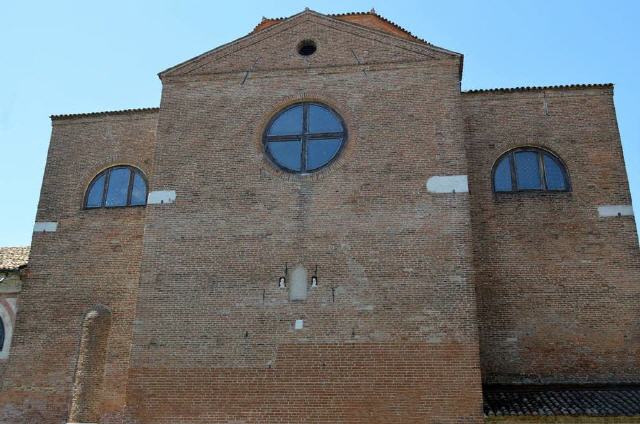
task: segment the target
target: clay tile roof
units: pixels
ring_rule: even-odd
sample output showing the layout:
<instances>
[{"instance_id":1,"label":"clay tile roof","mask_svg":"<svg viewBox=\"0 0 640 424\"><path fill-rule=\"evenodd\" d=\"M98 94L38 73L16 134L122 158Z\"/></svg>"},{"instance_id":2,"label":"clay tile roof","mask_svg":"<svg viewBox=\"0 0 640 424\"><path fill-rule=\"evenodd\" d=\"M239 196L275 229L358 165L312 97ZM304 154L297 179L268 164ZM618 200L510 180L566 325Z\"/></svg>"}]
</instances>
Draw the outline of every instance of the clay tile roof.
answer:
<instances>
[{"instance_id":1,"label":"clay tile roof","mask_svg":"<svg viewBox=\"0 0 640 424\"><path fill-rule=\"evenodd\" d=\"M160 108L154 107L148 108L127 109L112 111L104 111L83 113L71 114L66 114L52 115L49 117L53 120L71 119L82 117L104 116L113 115L122 115L140 113L145 113L158 112Z\"/></svg>"},{"instance_id":2,"label":"clay tile roof","mask_svg":"<svg viewBox=\"0 0 640 424\"><path fill-rule=\"evenodd\" d=\"M379 19L393 27L398 30L404 33L410 38L414 40L419 41L431 45L429 42L416 36L406 29L395 23L376 13L373 8L370 12L354 12L338 14L328 15L340 19L341 17L358 16L373 16Z\"/></svg>"},{"instance_id":3,"label":"clay tile roof","mask_svg":"<svg viewBox=\"0 0 640 424\"><path fill-rule=\"evenodd\" d=\"M373 28L394 34L403 38L421 42L432 46L432 44L416 36L409 31L393 22L380 15L373 9L371 11L365 12L352 12L336 14L325 14L327 16L355 24L372 28L372 26L367 24L359 19L361 17L374 17L383 22L390 28L378 27L373 27ZM263 18L261 22L254 28L251 34L258 32L271 26L289 18L286 17L280 17L278 18Z\"/></svg>"},{"instance_id":4,"label":"clay tile roof","mask_svg":"<svg viewBox=\"0 0 640 424\"><path fill-rule=\"evenodd\" d=\"M489 386L484 388L484 412L486 416L622 416L640 416L640 385L622 385L620 386L510 386Z\"/></svg>"},{"instance_id":5,"label":"clay tile roof","mask_svg":"<svg viewBox=\"0 0 640 424\"><path fill-rule=\"evenodd\" d=\"M614 85L610 83L605 83L599 84L595 84L574 84L566 85L544 86L527 86L507 88L478 89L469 90L462 93L466 94L481 93L503 93L525 91L534 91L558 89L574 89L597 88L610 88Z\"/></svg>"},{"instance_id":6,"label":"clay tile roof","mask_svg":"<svg viewBox=\"0 0 640 424\"><path fill-rule=\"evenodd\" d=\"M0 247L0 270L16 270L26 266L29 258L30 247Z\"/></svg>"}]
</instances>

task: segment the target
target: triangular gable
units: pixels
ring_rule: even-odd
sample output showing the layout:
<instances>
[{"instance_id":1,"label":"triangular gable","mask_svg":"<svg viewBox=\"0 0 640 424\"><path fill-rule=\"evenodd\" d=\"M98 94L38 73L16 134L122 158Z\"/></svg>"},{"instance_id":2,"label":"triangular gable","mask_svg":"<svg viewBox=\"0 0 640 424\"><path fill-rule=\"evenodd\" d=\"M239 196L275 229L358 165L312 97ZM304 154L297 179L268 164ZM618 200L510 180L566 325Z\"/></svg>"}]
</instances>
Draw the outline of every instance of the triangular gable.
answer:
<instances>
[{"instance_id":1,"label":"triangular gable","mask_svg":"<svg viewBox=\"0 0 640 424\"><path fill-rule=\"evenodd\" d=\"M375 8L368 12L354 12L338 14L331 14L325 15L332 18L377 30L383 31L398 37L430 44L430 43L417 37L404 28L376 13ZM252 34L260 31L283 21L289 18L263 18L262 21L253 29Z\"/></svg>"},{"instance_id":2,"label":"triangular gable","mask_svg":"<svg viewBox=\"0 0 640 424\"><path fill-rule=\"evenodd\" d=\"M160 77L187 76L255 70L287 69L397 62L415 62L446 57L463 57L460 54L436 47L420 40L397 36L388 32L325 15L309 10L305 11L203 54L166 70L160 73ZM296 47L291 40L311 38L317 40L318 50L313 56L303 57L297 54Z\"/></svg>"}]
</instances>

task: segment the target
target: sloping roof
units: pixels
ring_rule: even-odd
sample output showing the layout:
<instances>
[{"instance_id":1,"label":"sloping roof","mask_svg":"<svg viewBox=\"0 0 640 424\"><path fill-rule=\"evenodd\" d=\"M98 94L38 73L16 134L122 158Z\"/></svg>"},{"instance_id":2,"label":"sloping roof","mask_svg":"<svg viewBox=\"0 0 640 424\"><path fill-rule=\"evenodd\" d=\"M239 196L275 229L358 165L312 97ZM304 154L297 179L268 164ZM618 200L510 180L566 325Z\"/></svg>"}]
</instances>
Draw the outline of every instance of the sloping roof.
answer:
<instances>
[{"instance_id":1,"label":"sloping roof","mask_svg":"<svg viewBox=\"0 0 640 424\"><path fill-rule=\"evenodd\" d=\"M463 94L486 93L504 93L526 91L535 91L565 89L576 89L599 88L613 88L613 83L593 83L591 84L575 84L565 85L543 86L525 86L506 88L477 89L463 91Z\"/></svg>"},{"instance_id":2,"label":"sloping roof","mask_svg":"<svg viewBox=\"0 0 640 424\"><path fill-rule=\"evenodd\" d=\"M53 120L57 120L70 119L82 117L104 116L113 115L121 115L143 113L157 113L160 109L156 107L147 107L149 108L126 109L122 110L108 111L103 111L82 113L72 114L66 114L52 115L49 117Z\"/></svg>"},{"instance_id":3,"label":"sloping roof","mask_svg":"<svg viewBox=\"0 0 640 424\"><path fill-rule=\"evenodd\" d=\"M0 270L16 270L26 266L29 258L30 247L0 247Z\"/></svg>"},{"instance_id":4,"label":"sloping roof","mask_svg":"<svg viewBox=\"0 0 640 424\"><path fill-rule=\"evenodd\" d=\"M417 41L431 45L429 42L416 36L409 31L393 22L378 14L374 8L367 12L352 12L337 14L326 14L325 16L367 27L380 30L407 39ZM265 17L253 30L251 34L258 32L282 21L288 19L288 17L269 18ZM373 20L367 18L374 18ZM377 23L373 21L378 21Z\"/></svg>"},{"instance_id":5,"label":"sloping roof","mask_svg":"<svg viewBox=\"0 0 640 424\"><path fill-rule=\"evenodd\" d=\"M485 416L631 416L640 416L640 385L624 385L608 386L597 386L488 386L483 389Z\"/></svg>"},{"instance_id":6,"label":"sloping roof","mask_svg":"<svg viewBox=\"0 0 640 424\"><path fill-rule=\"evenodd\" d=\"M158 74L161 79L167 76L174 75L192 64L197 63L216 54L220 55L224 51L238 45L264 36L263 31L270 30L270 27L288 22L292 22L298 19L311 16L332 21L337 21L344 25L349 25L368 31L375 31L382 35L399 39L403 42L415 43L426 47L431 51L450 56L460 58L460 73L462 69L462 54L439 47L420 39L401 27L373 12L358 12L332 15L319 13L306 7L304 11L285 18L264 19L252 32L245 36L227 43L166 69Z\"/></svg>"}]
</instances>

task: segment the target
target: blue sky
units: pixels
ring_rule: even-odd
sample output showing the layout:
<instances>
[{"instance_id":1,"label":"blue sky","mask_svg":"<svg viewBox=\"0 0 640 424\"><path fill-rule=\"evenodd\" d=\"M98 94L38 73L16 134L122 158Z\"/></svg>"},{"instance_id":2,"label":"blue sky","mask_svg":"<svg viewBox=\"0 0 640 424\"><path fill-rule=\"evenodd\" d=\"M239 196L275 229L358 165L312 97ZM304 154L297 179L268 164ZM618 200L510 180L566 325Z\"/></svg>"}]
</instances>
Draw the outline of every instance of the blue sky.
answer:
<instances>
[{"instance_id":1,"label":"blue sky","mask_svg":"<svg viewBox=\"0 0 640 424\"><path fill-rule=\"evenodd\" d=\"M288 16L309 7L322 13L375 10L382 15L432 43L465 54L463 89L581 83L615 82L615 101L633 199L640 200L640 50L637 43L640 39L640 2L630 0L613 2L578 0L546 1L382 1L248 1L225 2L203 1L15 1L3 0L0 4L0 36L2 51L0 66L0 185L0 246L27 245L30 241L50 135L49 115L155 106L159 104L161 85L156 73L217 46L247 34L262 18Z\"/></svg>"}]
</instances>

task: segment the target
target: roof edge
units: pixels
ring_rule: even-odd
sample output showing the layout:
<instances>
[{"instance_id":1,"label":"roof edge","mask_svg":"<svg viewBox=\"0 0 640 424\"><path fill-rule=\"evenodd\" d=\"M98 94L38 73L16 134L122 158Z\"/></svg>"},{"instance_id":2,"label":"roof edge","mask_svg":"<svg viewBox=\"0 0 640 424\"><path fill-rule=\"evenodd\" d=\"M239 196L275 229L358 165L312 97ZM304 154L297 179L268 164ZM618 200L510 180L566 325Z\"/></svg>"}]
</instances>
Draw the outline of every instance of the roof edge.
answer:
<instances>
[{"instance_id":1,"label":"roof edge","mask_svg":"<svg viewBox=\"0 0 640 424\"><path fill-rule=\"evenodd\" d=\"M346 25L350 25L365 30L391 37L410 43L414 43L428 47L443 54L447 54L456 57L464 57L461 53L449 50L435 45L414 35L405 29L383 17L375 12L358 12L338 14L324 14L308 8L304 10L288 17L282 18L264 19L269 20L276 21L274 24L256 32L256 28L260 26L260 24L246 35L216 47L168 68L158 73L158 77L162 80L168 75L192 62L199 60L207 56L238 43L248 38L256 36L264 31L268 31L281 24L287 22L305 14L311 14L317 16L334 20ZM354 15L370 15L375 16L388 23L409 35L407 38L395 36L387 32L374 28L339 19L340 16L352 16Z\"/></svg>"},{"instance_id":2,"label":"roof edge","mask_svg":"<svg viewBox=\"0 0 640 424\"><path fill-rule=\"evenodd\" d=\"M11 272L20 271L25 268L26 268L28 264L23 264L18 266L9 268L10 267L0 267L0 272Z\"/></svg>"},{"instance_id":3,"label":"roof edge","mask_svg":"<svg viewBox=\"0 0 640 424\"><path fill-rule=\"evenodd\" d=\"M556 390L617 390L640 389L640 381L636 382L620 382L612 383L604 382L568 383L482 383L483 391L533 391Z\"/></svg>"},{"instance_id":4,"label":"roof edge","mask_svg":"<svg viewBox=\"0 0 640 424\"><path fill-rule=\"evenodd\" d=\"M339 19L343 17L360 16L373 16L379 19L405 34L409 40L419 41L433 47L437 47L431 43L415 35L405 28L379 14L373 7L370 11L323 14L319 12L315 12L317 13L332 18ZM262 21L256 25L250 34L253 34L259 32L263 29L265 29L274 24L289 19L289 17L285 17L269 18L263 17ZM262 28L266 22L269 25L265 28ZM375 29L363 25L359 25L371 29ZM349 21L344 21L347 22L354 23Z\"/></svg>"},{"instance_id":5,"label":"roof edge","mask_svg":"<svg viewBox=\"0 0 640 424\"><path fill-rule=\"evenodd\" d=\"M517 92L532 91L555 90L589 89L592 88L614 88L614 83L591 83L589 84L572 84L562 85L540 86L525 86L501 88L477 89L462 91L462 94L494 93L506 93Z\"/></svg>"},{"instance_id":6,"label":"roof edge","mask_svg":"<svg viewBox=\"0 0 640 424\"><path fill-rule=\"evenodd\" d=\"M28 265L31 247L29 246L14 246L10 247L0 247L0 272L5 272L20 271Z\"/></svg>"},{"instance_id":7,"label":"roof edge","mask_svg":"<svg viewBox=\"0 0 640 424\"><path fill-rule=\"evenodd\" d=\"M123 115L143 113L155 113L159 112L159 107L149 107L147 108L142 108L126 109L110 111L102 111L82 113L71 114L67 114L49 115L52 121L56 120L60 120L73 119L87 117L107 116L116 115Z\"/></svg>"},{"instance_id":8,"label":"roof edge","mask_svg":"<svg viewBox=\"0 0 640 424\"><path fill-rule=\"evenodd\" d=\"M610 421L623 423L640 422L640 384L634 383L591 383L581 384L538 384L529 386L525 384L497 385L483 385L483 411L486 418L514 417L523 418L530 417L591 417L593 423L602 423L604 417L617 417L621 420ZM547 422L559 422L551 418ZM637 417L630 421L629 417Z\"/></svg>"},{"instance_id":9,"label":"roof edge","mask_svg":"<svg viewBox=\"0 0 640 424\"><path fill-rule=\"evenodd\" d=\"M255 35L253 32L251 32L243 36L220 45L214 48L204 52L196 56L183 61L168 68L158 73L157 75L162 81L165 76L173 71L183 67L189 63L196 61L217 51L221 50L226 47L236 44L246 39ZM290 19L311 11L307 8L301 12L293 15L285 19Z\"/></svg>"}]
</instances>

